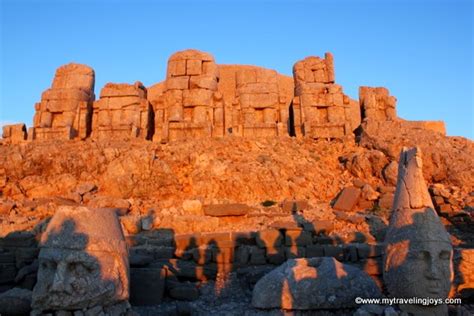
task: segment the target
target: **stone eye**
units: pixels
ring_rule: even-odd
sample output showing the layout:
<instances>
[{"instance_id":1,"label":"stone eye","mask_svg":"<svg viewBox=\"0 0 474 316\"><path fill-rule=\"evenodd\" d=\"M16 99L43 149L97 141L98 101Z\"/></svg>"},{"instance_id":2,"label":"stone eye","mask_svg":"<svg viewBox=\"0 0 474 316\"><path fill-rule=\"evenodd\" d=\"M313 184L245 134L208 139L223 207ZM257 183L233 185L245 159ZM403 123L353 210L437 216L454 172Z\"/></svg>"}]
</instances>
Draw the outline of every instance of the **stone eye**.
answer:
<instances>
[{"instance_id":1,"label":"stone eye","mask_svg":"<svg viewBox=\"0 0 474 316\"><path fill-rule=\"evenodd\" d=\"M429 254L427 252L423 251L413 251L415 252L410 252L409 257L410 259L419 260L424 260L428 258L429 256Z\"/></svg>"},{"instance_id":2,"label":"stone eye","mask_svg":"<svg viewBox=\"0 0 474 316\"><path fill-rule=\"evenodd\" d=\"M46 260L44 261L42 261L41 266L44 269L55 269L56 267L56 263L54 261Z\"/></svg>"},{"instance_id":3,"label":"stone eye","mask_svg":"<svg viewBox=\"0 0 474 316\"><path fill-rule=\"evenodd\" d=\"M450 259L451 255L449 251L441 251L439 255L439 258L444 260L448 260Z\"/></svg>"}]
</instances>

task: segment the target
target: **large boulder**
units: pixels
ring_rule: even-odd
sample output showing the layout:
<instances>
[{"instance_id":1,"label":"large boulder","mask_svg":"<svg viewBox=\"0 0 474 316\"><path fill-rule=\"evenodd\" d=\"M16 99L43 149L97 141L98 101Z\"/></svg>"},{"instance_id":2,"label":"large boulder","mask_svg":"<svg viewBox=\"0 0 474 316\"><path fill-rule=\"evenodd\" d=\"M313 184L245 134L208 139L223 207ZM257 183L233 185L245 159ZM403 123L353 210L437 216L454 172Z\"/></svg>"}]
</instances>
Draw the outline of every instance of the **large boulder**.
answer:
<instances>
[{"instance_id":1,"label":"large boulder","mask_svg":"<svg viewBox=\"0 0 474 316\"><path fill-rule=\"evenodd\" d=\"M355 297L370 298L375 298L383 296L373 280L363 271L355 267L343 264L331 257L319 257L306 259L293 259L289 260L260 279L254 287L252 301L252 305L257 308L267 309L276 308L295 310L330 309L350 308L356 306Z\"/></svg>"}]
</instances>

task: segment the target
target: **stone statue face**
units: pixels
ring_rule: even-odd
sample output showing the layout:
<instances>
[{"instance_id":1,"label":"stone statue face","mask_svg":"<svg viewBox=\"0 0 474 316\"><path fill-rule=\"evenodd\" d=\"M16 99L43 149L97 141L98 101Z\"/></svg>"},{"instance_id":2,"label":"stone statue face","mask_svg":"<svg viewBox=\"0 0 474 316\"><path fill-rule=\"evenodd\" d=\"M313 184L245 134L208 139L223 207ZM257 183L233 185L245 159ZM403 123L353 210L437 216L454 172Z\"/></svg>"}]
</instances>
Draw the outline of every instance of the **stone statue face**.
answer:
<instances>
[{"instance_id":1,"label":"stone statue face","mask_svg":"<svg viewBox=\"0 0 474 316\"><path fill-rule=\"evenodd\" d=\"M43 306L47 306L52 309L78 309L96 305L114 298L115 294L123 288L120 265L113 254L101 252L58 249L41 249L39 257L40 267L39 266L37 288L35 288L36 298L35 304Z\"/></svg>"},{"instance_id":2,"label":"stone statue face","mask_svg":"<svg viewBox=\"0 0 474 316\"><path fill-rule=\"evenodd\" d=\"M76 207L64 206L59 208L51 219L46 230L41 237L37 283L33 289L32 302L32 308L40 311L59 310L74 310L93 307L97 305L108 306L128 299L129 291L128 251L116 213L111 209L91 209L84 207Z\"/></svg>"},{"instance_id":3,"label":"stone statue face","mask_svg":"<svg viewBox=\"0 0 474 316\"><path fill-rule=\"evenodd\" d=\"M391 267L389 278L396 282L390 282L389 289L390 293L395 297L445 298L448 296L451 284L452 268L452 248L450 244L438 241L426 241L422 242L412 242L407 249L394 249L394 251L388 251L387 255L388 263Z\"/></svg>"}]
</instances>

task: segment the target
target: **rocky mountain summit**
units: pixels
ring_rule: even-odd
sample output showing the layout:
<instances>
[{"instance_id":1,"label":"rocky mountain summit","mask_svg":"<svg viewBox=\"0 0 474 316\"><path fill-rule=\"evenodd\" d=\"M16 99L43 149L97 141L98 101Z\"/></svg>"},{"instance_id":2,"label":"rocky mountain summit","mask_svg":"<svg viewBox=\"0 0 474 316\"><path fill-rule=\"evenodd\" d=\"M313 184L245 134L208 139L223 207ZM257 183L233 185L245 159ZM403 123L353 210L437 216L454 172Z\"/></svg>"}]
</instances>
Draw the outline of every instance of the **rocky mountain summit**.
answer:
<instances>
[{"instance_id":1,"label":"rocky mountain summit","mask_svg":"<svg viewBox=\"0 0 474 316\"><path fill-rule=\"evenodd\" d=\"M95 98L95 71L87 65L70 64L59 67L52 83L35 106L33 127L17 124L4 126L0 147L0 315L166 315L403 315L414 314L467 315L474 312L474 232L473 228L474 194L474 143L467 138L446 136L443 122L403 120L396 115L396 98L384 87L359 87L359 100L352 100L336 82L333 56L309 57L295 63L292 78L258 66L218 64L211 54L189 49L170 56L165 80L146 88L142 83L107 83ZM448 303L437 309L408 308L402 304L358 304L355 297L379 298L411 295L402 280L409 283L426 273L421 267L435 261L442 274L414 283L425 284L431 295L462 299L462 304ZM412 285L413 295L425 294L423 287Z\"/></svg>"}]
</instances>

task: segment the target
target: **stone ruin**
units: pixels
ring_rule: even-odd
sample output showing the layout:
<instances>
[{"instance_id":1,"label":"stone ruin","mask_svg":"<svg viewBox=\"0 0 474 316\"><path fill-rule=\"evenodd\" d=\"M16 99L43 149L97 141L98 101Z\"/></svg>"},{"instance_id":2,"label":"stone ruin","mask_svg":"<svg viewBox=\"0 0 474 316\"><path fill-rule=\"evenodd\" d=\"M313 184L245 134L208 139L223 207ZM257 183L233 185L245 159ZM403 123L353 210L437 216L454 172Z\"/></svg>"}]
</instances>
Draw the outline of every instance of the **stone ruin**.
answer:
<instances>
[{"instance_id":1,"label":"stone ruin","mask_svg":"<svg viewBox=\"0 0 474 316\"><path fill-rule=\"evenodd\" d=\"M141 82L137 82L133 85L127 84L123 84L109 83L101 90L100 99L93 103L92 133L91 137L95 139L131 139L135 138L150 139L153 132L153 111L149 102L146 97L148 92Z\"/></svg>"},{"instance_id":2,"label":"stone ruin","mask_svg":"<svg viewBox=\"0 0 474 316\"><path fill-rule=\"evenodd\" d=\"M71 63L63 66L57 69L51 88L42 93L41 102L35 104L35 108L36 112L33 121L33 126L28 133L32 139L38 140L55 139L84 139L88 137L90 133L90 129L92 109L92 104L95 98L94 92L95 74L93 69L85 65Z\"/></svg>"},{"instance_id":3,"label":"stone ruin","mask_svg":"<svg viewBox=\"0 0 474 316\"><path fill-rule=\"evenodd\" d=\"M330 139L354 135L356 129L369 118L373 129L382 124L397 124L412 129L429 129L445 134L444 122L426 121L404 121L396 117L396 98L389 95L388 89L381 87L359 87L359 102L344 94L341 86L335 83L334 61L331 53L326 53L324 58L311 56L296 62L293 68L293 78L279 74L273 70L255 66L237 65L218 65L211 54L190 49L175 53L168 59L166 80L146 88L139 82L132 84L107 83L100 93L100 99L94 102L94 70L88 66L77 64L69 64L58 68L51 88L43 93L41 101L35 105L36 113L28 135L28 140L63 139L112 139L129 140L137 138L161 142L212 137L235 136L255 138L289 136ZM6 127L3 138L12 143L22 142L22 132L17 132L18 127Z\"/></svg>"},{"instance_id":4,"label":"stone ruin","mask_svg":"<svg viewBox=\"0 0 474 316\"><path fill-rule=\"evenodd\" d=\"M276 71L260 67L243 65L219 65L220 79L218 90L222 92L225 106L225 129L228 134L244 137L272 137L289 135L289 108L293 95L294 86L291 78L277 73Z\"/></svg>"},{"instance_id":5,"label":"stone ruin","mask_svg":"<svg viewBox=\"0 0 474 316\"><path fill-rule=\"evenodd\" d=\"M360 110L357 101L352 100L342 92L342 86L335 84L334 64L332 53L326 53L324 59L317 57L308 57L296 63L293 68L293 72L295 84L295 96L297 100L293 106L298 108L299 117L295 117L295 128L297 132L312 138L341 138L352 133L360 125Z\"/></svg>"},{"instance_id":6,"label":"stone ruin","mask_svg":"<svg viewBox=\"0 0 474 316\"><path fill-rule=\"evenodd\" d=\"M2 137L8 141L9 142L14 144L24 142L27 138L27 132L26 125L24 124L15 124L13 125L9 125L3 126L3 132Z\"/></svg>"},{"instance_id":7,"label":"stone ruin","mask_svg":"<svg viewBox=\"0 0 474 316\"><path fill-rule=\"evenodd\" d=\"M232 128L238 135L243 136L250 135L260 137L273 136L277 136L284 131L283 124L280 119L277 71L272 70L262 69L241 69L236 74L236 97L234 104L236 109L235 114L237 118L237 125Z\"/></svg>"},{"instance_id":8,"label":"stone ruin","mask_svg":"<svg viewBox=\"0 0 474 316\"><path fill-rule=\"evenodd\" d=\"M375 87L377 88L363 86L359 88L359 101L361 109L361 115L362 119L366 118L371 119L378 121L392 121L397 120L396 109L396 98L389 95L388 89L381 87Z\"/></svg>"},{"instance_id":9,"label":"stone ruin","mask_svg":"<svg viewBox=\"0 0 474 316\"><path fill-rule=\"evenodd\" d=\"M223 128L219 131L218 125L223 126L223 105L221 101L222 97L217 92L217 85L219 78L218 68L212 55L194 50L186 50L172 55L168 61L168 67L162 97L155 106L155 134L154 139L160 141L168 141L191 138L211 137L215 134L223 136Z\"/></svg>"}]
</instances>

